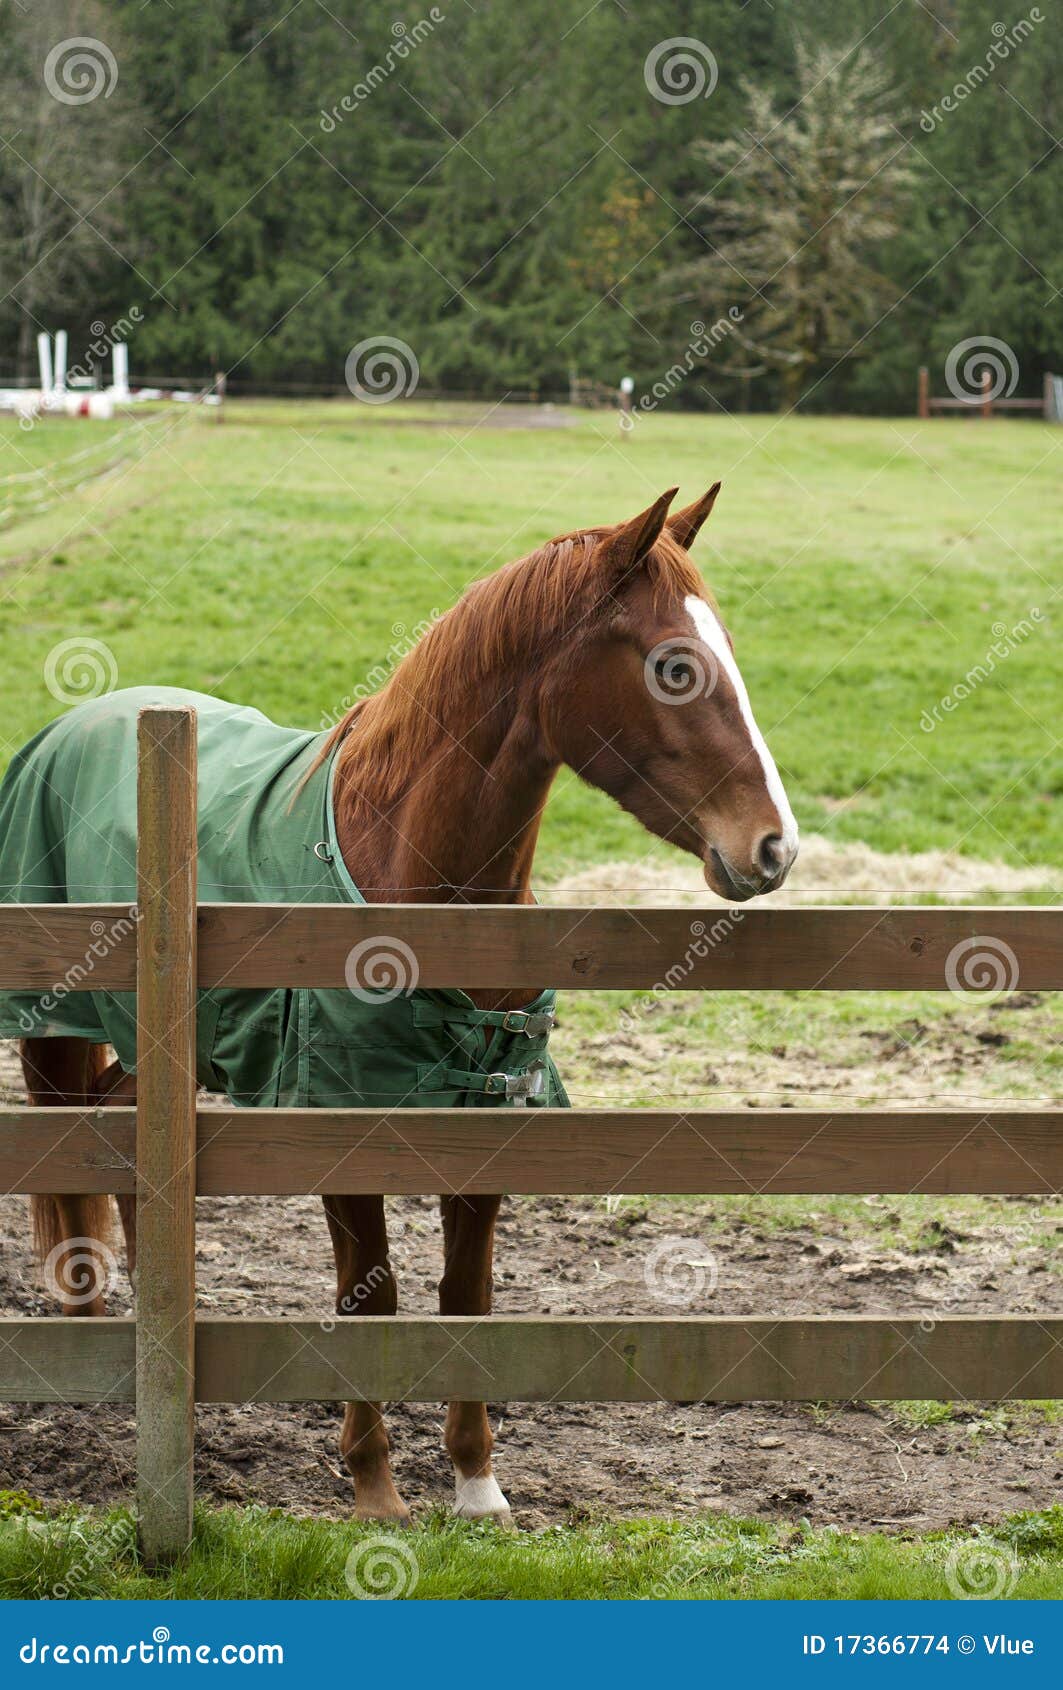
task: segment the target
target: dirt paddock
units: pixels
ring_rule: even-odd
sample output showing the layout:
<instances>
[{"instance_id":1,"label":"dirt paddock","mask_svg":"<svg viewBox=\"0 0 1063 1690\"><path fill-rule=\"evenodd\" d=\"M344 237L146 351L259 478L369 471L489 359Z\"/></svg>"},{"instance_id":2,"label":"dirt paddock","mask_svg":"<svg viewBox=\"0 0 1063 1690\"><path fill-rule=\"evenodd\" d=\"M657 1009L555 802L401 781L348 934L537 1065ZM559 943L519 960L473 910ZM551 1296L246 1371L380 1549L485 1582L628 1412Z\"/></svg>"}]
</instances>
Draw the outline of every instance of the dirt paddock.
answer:
<instances>
[{"instance_id":1,"label":"dirt paddock","mask_svg":"<svg viewBox=\"0 0 1063 1690\"><path fill-rule=\"evenodd\" d=\"M927 1426L887 1405L517 1405L501 1408L496 1467L522 1525L537 1527L579 1516L724 1510L854 1528L923 1529L988 1518L1058 1500L1063 1479L1063 1428L1033 1408L962 1412ZM936 1244L909 1254L849 1235L822 1216L796 1227L760 1227L708 1199L681 1207L649 1198L609 1212L600 1200L543 1198L506 1202L496 1258L497 1311L590 1314L713 1312L732 1314L1011 1312L1063 1316L1063 1286L1023 1235L997 1225L956 1237L944 1227ZM323 1213L315 1199L202 1198L198 1206L198 1274L202 1309L218 1314L332 1315L331 1256ZM352 1494L336 1453L340 1410L331 1404L202 1407L197 1416L197 1483L207 1498L343 1516ZM125 1407L79 1408L0 1404L0 1488L22 1488L50 1501L128 1501L133 1481L134 1421ZM449 1498L450 1481L436 1405L399 1405L389 1414L398 1483L415 1511ZM407 1198L389 1204L403 1310L431 1312L441 1259L434 1202ZM6 1312L41 1315L55 1311L30 1256L26 1199L0 1198L0 1303ZM115 1314L132 1309L124 1274L111 1301ZM11 1051L3 1049L2 1091L13 1098ZM662 1244L673 1271L662 1279L649 1265ZM684 1305L669 1301L686 1283L694 1293Z\"/></svg>"}]
</instances>

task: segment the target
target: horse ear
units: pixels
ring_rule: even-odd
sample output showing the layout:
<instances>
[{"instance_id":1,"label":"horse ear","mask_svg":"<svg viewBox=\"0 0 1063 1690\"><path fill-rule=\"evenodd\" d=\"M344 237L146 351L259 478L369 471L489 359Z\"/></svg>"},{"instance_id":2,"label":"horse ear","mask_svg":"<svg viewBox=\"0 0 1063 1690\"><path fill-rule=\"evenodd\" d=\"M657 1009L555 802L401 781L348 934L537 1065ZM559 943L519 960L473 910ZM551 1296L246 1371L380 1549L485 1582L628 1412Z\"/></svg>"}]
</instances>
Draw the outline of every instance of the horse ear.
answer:
<instances>
[{"instance_id":1,"label":"horse ear","mask_svg":"<svg viewBox=\"0 0 1063 1690\"><path fill-rule=\"evenodd\" d=\"M611 571L621 575L638 566L650 551L662 532L671 502L678 489L672 488L660 496L652 505L635 517L619 525L604 536L601 545L601 552Z\"/></svg>"},{"instance_id":2,"label":"horse ear","mask_svg":"<svg viewBox=\"0 0 1063 1690\"><path fill-rule=\"evenodd\" d=\"M711 512L722 484L718 481L697 501L670 516L667 523L668 530L674 539L685 549L689 549L705 521Z\"/></svg>"}]
</instances>

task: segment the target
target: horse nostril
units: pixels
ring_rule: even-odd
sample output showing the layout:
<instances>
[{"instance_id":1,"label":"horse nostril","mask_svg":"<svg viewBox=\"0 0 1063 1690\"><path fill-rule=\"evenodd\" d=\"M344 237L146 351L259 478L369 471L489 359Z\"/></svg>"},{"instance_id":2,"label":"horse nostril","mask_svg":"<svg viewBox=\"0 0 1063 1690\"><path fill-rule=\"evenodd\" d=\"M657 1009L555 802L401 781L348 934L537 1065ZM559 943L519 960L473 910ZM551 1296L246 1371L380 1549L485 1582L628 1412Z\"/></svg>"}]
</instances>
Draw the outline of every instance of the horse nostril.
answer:
<instances>
[{"instance_id":1,"label":"horse nostril","mask_svg":"<svg viewBox=\"0 0 1063 1690\"><path fill-rule=\"evenodd\" d=\"M778 834L768 834L761 840L757 856L758 863L765 877L774 878L783 868L785 861L785 849L782 837Z\"/></svg>"}]
</instances>

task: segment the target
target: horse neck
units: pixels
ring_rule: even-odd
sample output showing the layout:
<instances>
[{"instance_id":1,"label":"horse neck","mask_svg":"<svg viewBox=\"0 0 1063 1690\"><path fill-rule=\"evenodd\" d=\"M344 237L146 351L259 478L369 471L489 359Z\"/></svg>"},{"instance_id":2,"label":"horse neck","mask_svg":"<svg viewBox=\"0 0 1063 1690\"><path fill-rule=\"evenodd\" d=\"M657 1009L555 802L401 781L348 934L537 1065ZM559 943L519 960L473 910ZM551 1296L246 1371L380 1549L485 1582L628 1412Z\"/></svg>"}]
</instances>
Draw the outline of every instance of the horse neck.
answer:
<instances>
[{"instance_id":1,"label":"horse neck","mask_svg":"<svg viewBox=\"0 0 1063 1690\"><path fill-rule=\"evenodd\" d=\"M337 767L337 840L348 871L368 902L532 903L530 881L541 816L558 763L549 756L521 691L503 685L485 712L483 691L425 737L423 711L418 727L418 761L396 795L383 789L379 758L375 774L371 732L361 749L357 725L339 756L352 760ZM466 988L474 1004L481 1009L516 1009L536 999L542 985L514 986L508 990Z\"/></svg>"},{"instance_id":2,"label":"horse neck","mask_svg":"<svg viewBox=\"0 0 1063 1690\"><path fill-rule=\"evenodd\" d=\"M450 902L519 903L532 901L530 881L542 810L559 765L544 746L534 707L534 689L516 675L486 689L481 685L450 705L440 720L412 695L406 721L393 722L384 745L374 736L371 705L366 714L366 734L357 723L341 750L337 774L337 837L348 871L369 902ZM416 738L416 759L404 756L406 735ZM408 761L410 766L395 790L393 768Z\"/></svg>"}]
</instances>

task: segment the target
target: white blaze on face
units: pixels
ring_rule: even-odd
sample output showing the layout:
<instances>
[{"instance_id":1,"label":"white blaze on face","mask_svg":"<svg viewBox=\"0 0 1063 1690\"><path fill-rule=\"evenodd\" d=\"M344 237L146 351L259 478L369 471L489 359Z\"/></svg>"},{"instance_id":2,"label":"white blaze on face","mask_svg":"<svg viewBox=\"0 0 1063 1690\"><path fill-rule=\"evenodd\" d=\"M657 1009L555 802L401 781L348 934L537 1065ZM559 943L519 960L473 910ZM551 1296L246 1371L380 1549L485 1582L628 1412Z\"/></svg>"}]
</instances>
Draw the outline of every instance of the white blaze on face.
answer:
<instances>
[{"instance_id":1,"label":"white blaze on face","mask_svg":"<svg viewBox=\"0 0 1063 1690\"><path fill-rule=\"evenodd\" d=\"M699 637L709 649L731 683L754 750L762 765L766 787L779 815L783 845L787 853L792 856L798 846L798 828L774 760L754 718L745 684L722 626L709 604L701 598L691 595L685 598L684 604Z\"/></svg>"}]
</instances>

